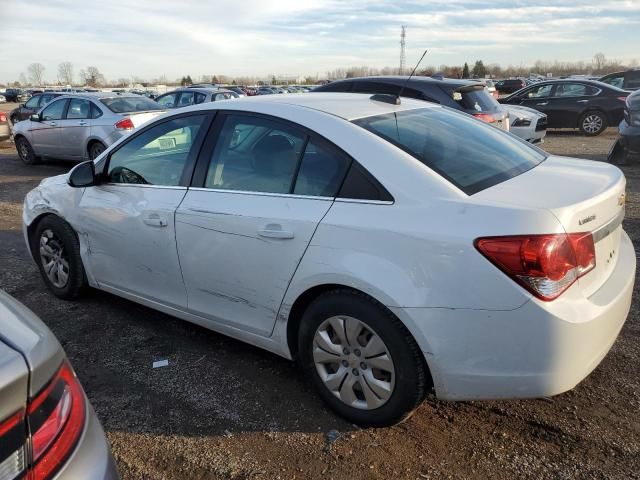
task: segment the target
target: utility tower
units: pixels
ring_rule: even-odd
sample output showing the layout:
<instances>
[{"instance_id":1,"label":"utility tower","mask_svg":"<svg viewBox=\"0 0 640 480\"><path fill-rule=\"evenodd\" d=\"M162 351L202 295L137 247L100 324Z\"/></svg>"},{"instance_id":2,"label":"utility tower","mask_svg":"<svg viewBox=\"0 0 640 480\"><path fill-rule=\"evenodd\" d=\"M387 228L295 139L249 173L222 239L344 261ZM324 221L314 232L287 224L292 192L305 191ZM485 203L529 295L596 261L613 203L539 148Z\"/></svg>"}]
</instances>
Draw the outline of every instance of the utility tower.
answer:
<instances>
[{"instance_id":1,"label":"utility tower","mask_svg":"<svg viewBox=\"0 0 640 480\"><path fill-rule=\"evenodd\" d=\"M405 62L405 50L406 30L407 26L402 26L401 29L401 34L400 47L401 45L400 53L400 57L399 74L402 75L404 74Z\"/></svg>"}]
</instances>

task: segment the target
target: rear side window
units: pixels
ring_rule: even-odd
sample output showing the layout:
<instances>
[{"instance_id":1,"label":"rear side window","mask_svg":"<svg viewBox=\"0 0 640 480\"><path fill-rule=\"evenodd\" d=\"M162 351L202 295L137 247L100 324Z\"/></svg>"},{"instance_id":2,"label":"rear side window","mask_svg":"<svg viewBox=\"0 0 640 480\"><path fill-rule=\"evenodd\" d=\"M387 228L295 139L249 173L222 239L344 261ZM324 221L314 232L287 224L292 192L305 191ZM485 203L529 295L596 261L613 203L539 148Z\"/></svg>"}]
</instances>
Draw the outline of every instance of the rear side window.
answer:
<instances>
[{"instance_id":1,"label":"rear side window","mask_svg":"<svg viewBox=\"0 0 640 480\"><path fill-rule=\"evenodd\" d=\"M327 145L311 140L307 144L295 183L294 194L315 196L334 197L339 189L350 162L349 158Z\"/></svg>"},{"instance_id":2,"label":"rear side window","mask_svg":"<svg viewBox=\"0 0 640 480\"><path fill-rule=\"evenodd\" d=\"M554 96L557 97L566 97L587 96L591 96L596 94L598 90L594 87L589 86L582 84L574 84L569 83L565 84L558 84L556 88Z\"/></svg>"},{"instance_id":3,"label":"rear side window","mask_svg":"<svg viewBox=\"0 0 640 480\"><path fill-rule=\"evenodd\" d=\"M74 98L70 100L66 119L86 119L90 117L90 109L91 103L87 100Z\"/></svg>"},{"instance_id":4,"label":"rear side window","mask_svg":"<svg viewBox=\"0 0 640 480\"><path fill-rule=\"evenodd\" d=\"M469 195L473 194L521 174L535 167L546 158L542 152L515 138L495 128L466 116L439 108L429 108L397 112L355 120L354 123L370 131L408 153Z\"/></svg>"}]
</instances>

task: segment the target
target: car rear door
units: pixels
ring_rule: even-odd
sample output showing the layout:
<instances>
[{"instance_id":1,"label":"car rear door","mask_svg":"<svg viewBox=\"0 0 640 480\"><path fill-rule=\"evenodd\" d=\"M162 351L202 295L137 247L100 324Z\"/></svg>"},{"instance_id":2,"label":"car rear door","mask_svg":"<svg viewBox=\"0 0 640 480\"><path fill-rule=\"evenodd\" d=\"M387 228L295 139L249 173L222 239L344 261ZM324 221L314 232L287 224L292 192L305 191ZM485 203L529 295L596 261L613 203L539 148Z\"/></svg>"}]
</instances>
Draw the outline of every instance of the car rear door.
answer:
<instances>
[{"instance_id":1,"label":"car rear door","mask_svg":"<svg viewBox=\"0 0 640 480\"><path fill-rule=\"evenodd\" d=\"M553 126L561 128L574 128L578 126L579 117L589 107L590 101L594 93L597 93L597 89L588 85L580 83L561 83L556 85L553 95L549 100L549 104L546 112L550 118L553 117Z\"/></svg>"},{"instance_id":2,"label":"car rear door","mask_svg":"<svg viewBox=\"0 0 640 480\"><path fill-rule=\"evenodd\" d=\"M175 211L185 195L199 149L210 121L210 116L206 112L174 116L136 132L111 153L101 168L107 182L87 188L80 202L78 223L89 244L88 258L92 274L100 287L117 293L139 297L178 308L186 308L186 294L180 270L175 238Z\"/></svg>"},{"instance_id":3,"label":"car rear door","mask_svg":"<svg viewBox=\"0 0 640 480\"><path fill-rule=\"evenodd\" d=\"M91 103L88 99L76 98L71 98L69 101L65 118L59 122L60 130L61 153L64 157L78 159L84 158L86 154L87 139L90 137L91 123Z\"/></svg>"},{"instance_id":4,"label":"car rear door","mask_svg":"<svg viewBox=\"0 0 640 480\"><path fill-rule=\"evenodd\" d=\"M278 310L290 281L319 223L330 208L350 160L294 124L270 117L238 113L219 113L211 136L196 169L193 187L189 189L176 214L176 234L181 267L188 297L188 311L214 322L267 337L272 331Z\"/></svg>"}]
</instances>

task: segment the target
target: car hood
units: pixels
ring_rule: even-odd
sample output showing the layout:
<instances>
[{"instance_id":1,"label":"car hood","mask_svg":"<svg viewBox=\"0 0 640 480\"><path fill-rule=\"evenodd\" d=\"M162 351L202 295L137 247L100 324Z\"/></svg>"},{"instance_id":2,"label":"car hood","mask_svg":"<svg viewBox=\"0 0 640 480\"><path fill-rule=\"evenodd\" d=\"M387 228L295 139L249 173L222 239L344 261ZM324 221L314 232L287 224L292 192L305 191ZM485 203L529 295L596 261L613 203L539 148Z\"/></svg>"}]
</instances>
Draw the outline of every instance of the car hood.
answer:
<instances>
[{"instance_id":1,"label":"car hood","mask_svg":"<svg viewBox=\"0 0 640 480\"><path fill-rule=\"evenodd\" d=\"M31 380L29 384L29 396L34 396L41 388L45 386L60 366L64 358L64 353L57 339L45 324L32 312L19 302L0 289L0 341L23 356L27 363L31 374Z\"/></svg>"}]
</instances>

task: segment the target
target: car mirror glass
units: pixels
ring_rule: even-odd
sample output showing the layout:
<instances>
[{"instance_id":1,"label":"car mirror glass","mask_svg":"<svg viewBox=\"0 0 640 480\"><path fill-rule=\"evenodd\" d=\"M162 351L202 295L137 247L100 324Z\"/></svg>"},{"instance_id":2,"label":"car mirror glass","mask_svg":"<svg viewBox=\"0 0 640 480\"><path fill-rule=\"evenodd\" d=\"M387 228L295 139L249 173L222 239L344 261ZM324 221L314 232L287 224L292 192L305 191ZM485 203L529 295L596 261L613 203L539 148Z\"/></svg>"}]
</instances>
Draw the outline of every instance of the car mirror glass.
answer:
<instances>
[{"instance_id":1,"label":"car mirror glass","mask_svg":"<svg viewBox=\"0 0 640 480\"><path fill-rule=\"evenodd\" d=\"M41 120L39 115L37 114L33 114L30 116L30 120L36 122L40 122Z\"/></svg>"},{"instance_id":2,"label":"car mirror glass","mask_svg":"<svg viewBox=\"0 0 640 480\"><path fill-rule=\"evenodd\" d=\"M97 184L97 179L95 171L95 165L93 161L87 161L82 163L81 163L72 169L69 175L68 183L71 187L78 188L93 186Z\"/></svg>"}]
</instances>

